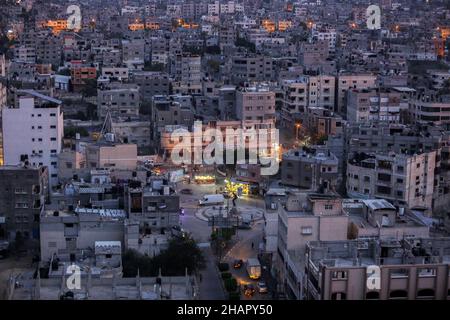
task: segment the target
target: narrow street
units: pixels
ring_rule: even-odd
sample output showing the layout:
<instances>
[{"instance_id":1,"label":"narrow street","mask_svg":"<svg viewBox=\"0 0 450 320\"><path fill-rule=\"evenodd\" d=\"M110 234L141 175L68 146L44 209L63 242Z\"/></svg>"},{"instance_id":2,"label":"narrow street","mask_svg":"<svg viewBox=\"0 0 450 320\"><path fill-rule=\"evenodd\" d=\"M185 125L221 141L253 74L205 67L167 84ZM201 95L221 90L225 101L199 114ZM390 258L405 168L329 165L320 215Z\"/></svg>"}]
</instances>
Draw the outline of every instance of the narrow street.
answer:
<instances>
[{"instance_id":1,"label":"narrow street","mask_svg":"<svg viewBox=\"0 0 450 320\"><path fill-rule=\"evenodd\" d=\"M180 192L181 206L184 210L184 215L180 215L180 220L181 228L190 233L199 244L205 254L205 258L207 261L206 269L201 272L200 295L200 300L206 297L209 299L225 299L220 276L215 264L217 260L210 247L210 242L211 228L206 221L199 219L195 214L198 209L198 201L203 195L208 194L215 193L216 186L205 186L189 184L179 184L178 190L188 189L191 190L191 194L184 194ZM240 269L234 269L233 264L236 259L242 259L245 263L248 258L258 258L259 246L263 239L263 227L264 221L261 219L252 224L252 229L238 229L237 233L234 237L234 244L224 255L223 261L229 263L231 272L241 286L245 284L251 283L256 287L257 281L249 279L246 269L244 264ZM263 199L251 197L244 197L237 200L237 206L246 207L250 206L264 210L264 203ZM271 298L271 294L262 294L256 293L251 299L259 300ZM250 299L241 294L241 299Z\"/></svg>"}]
</instances>

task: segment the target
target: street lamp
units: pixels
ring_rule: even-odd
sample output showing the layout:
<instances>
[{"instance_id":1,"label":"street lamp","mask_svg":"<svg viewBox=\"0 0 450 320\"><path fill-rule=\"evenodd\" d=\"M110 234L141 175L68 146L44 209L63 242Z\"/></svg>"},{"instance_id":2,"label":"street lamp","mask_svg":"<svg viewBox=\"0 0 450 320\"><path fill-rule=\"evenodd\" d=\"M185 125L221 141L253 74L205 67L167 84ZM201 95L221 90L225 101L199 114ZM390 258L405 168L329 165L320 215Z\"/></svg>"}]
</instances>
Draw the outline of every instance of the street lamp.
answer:
<instances>
[{"instance_id":1,"label":"street lamp","mask_svg":"<svg viewBox=\"0 0 450 320\"><path fill-rule=\"evenodd\" d=\"M299 123L297 123L295 127L296 127L296 139L297 143L299 139L299 131L301 127L301 124Z\"/></svg>"}]
</instances>

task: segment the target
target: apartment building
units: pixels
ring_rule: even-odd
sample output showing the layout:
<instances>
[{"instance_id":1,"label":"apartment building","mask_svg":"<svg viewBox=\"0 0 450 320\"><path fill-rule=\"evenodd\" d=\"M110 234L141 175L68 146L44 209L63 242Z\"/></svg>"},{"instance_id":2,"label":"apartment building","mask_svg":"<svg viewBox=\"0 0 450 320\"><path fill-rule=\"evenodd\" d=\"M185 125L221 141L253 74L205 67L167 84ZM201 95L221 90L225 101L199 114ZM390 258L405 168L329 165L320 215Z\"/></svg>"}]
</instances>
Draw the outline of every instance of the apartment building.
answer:
<instances>
[{"instance_id":1,"label":"apartment building","mask_svg":"<svg viewBox=\"0 0 450 320\"><path fill-rule=\"evenodd\" d=\"M370 154L359 153L349 159L347 166L347 192L351 197L362 198L380 198L385 199L398 206L425 210L429 212L432 208L434 185L434 174L436 163L436 151L412 155L389 153L388 155L378 154Z\"/></svg>"},{"instance_id":2,"label":"apartment building","mask_svg":"<svg viewBox=\"0 0 450 320\"><path fill-rule=\"evenodd\" d=\"M449 262L448 249L450 245L450 238L422 238L420 239L382 240L313 241L308 243L306 251L307 255L305 293L307 299L316 300L448 300L450 291Z\"/></svg>"},{"instance_id":3,"label":"apartment building","mask_svg":"<svg viewBox=\"0 0 450 320\"><path fill-rule=\"evenodd\" d=\"M201 56L193 54L184 53L175 55L171 61L171 71L175 76L176 80L180 81L184 83L195 84L199 84L202 78L201 65Z\"/></svg>"},{"instance_id":4,"label":"apartment building","mask_svg":"<svg viewBox=\"0 0 450 320\"><path fill-rule=\"evenodd\" d=\"M308 108L321 107L330 110L334 110L335 96L335 80L334 76L321 75L317 76L303 76L290 80L282 80L281 89L283 93L283 111L287 113L305 113Z\"/></svg>"},{"instance_id":5,"label":"apartment building","mask_svg":"<svg viewBox=\"0 0 450 320\"><path fill-rule=\"evenodd\" d=\"M128 68L134 70L134 69L141 70L144 64L145 58L145 41L142 39L133 39L131 40L122 40L122 57L123 63L127 65Z\"/></svg>"},{"instance_id":6,"label":"apartment building","mask_svg":"<svg viewBox=\"0 0 450 320\"><path fill-rule=\"evenodd\" d=\"M140 100L139 85L133 84L111 83L98 88L97 93L97 111L100 118L104 119L109 111L113 118L123 117L121 118L134 117L139 116Z\"/></svg>"},{"instance_id":7,"label":"apartment building","mask_svg":"<svg viewBox=\"0 0 450 320\"><path fill-rule=\"evenodd\" d=\"M301 43L299 51L299 63L307 69L312 69L323 64L325 64L330 55L329 52L329 45L328 41L316 41L311 43L305 42L306 43Z\"/></svg>"},{"instance_id":8,"label":"apartment building","mask_svg":"<svg viewBox=\"0 0 450 320\"><path fill-rule=\"evenodd\" d=\"M420 123L427 123L435 125L439 125L446 124L450 123L450 96L446 95L438 95L434 93L430 94L418 94L414 95L410 101L410 106L409 110L413 121Z\"/></svg>"},{"instance_id":9,"label":"apartment building","mask_svg":"<svg viewBox=\"0 0 450 320\"><path fill-rule=\"evenodd\" d=\"M335 53L337 40L337 33L335 29L331 28L318 28L314 25L312 29L312 39L318 41L324 41L328 43L328 49L330 54L331 54Z\"/></svg>"},{"instance_id":10,"label":"apartment building","mask_svg":"<svg viewBox=\"0 0 450 320\"><path fill-rule=\"evenodd\" d=\"M316 191L320 187L325 185L329 188L333 188L337 186L339 181L338 162L337 157L328 150L319 146L311 148L305 147L298 150L290 150L282 156L281 169L281 183L285 185Z\"/></svg>"},{"instance_id":11,"label":"apartment building","mask_svg":"<svg viewBox=\"0 0 450 320\"><path fill-rule=\"evenodd\" d=\"M166 125L183 125L189 127L194 124L194 114L192 108L174 100L174 96L167 96L157 95L152 97L151 116L152 121L151 124L151 136L153 141L159 141L161 132Z\"/></svg>"},{"instance_id":12,"label":"apartment building","mask_svg":"<svg viewBox=\"0 0 450 320\"><path fill-rule=\"evenodd\" d=\"M139 148L140 149L148 148L150 144L150 125L147 119L140 119L142 118L129 121L116 121L112 122L112 130L119 141L123 141L125 143L129 143L136 144L139 152Z\"/></svg>"},{"instance_id":13,"label":"apartment building","mask_svg":"<svg viewBox=\"0 0 450 320\"><path fill-rule=\"evenodd\" d=\"M63 121L63 114L61 110L61 101L39 93L33 90L17 90L16 101L14 106L3 108L2 112L3 130L4 164L9 165L15 165L26 160L33 166L47 166L50 179L50 185L57 184L58 155L61 151L64 128Z\"/></svg>"},{"instance_id":14,"label":"apartment building","mask_svg":"<svg viewBox=\"0 0 450 320\"><path fill-rule=\"evenodd\" d=\"M49 179L47 167L41 167L39 168L31 166L27 163L17 166L9 166L11 165L0 166L0 239L15 239L17 232L27 239L31 238L35 239L39 239L39 218L45 202L49 200Z\"/></svg>"},{"instance_id":15,"label":"apartment building","mask_svg":"<svg viewBox=\"0 0 450 320\"><path fill-rule=\"evenodd\" d=\"M404 115L404 114L408 112L411 93L415 90L406 88L381 88L379 89L352 89L348 91L347 114L347 121L351 123L359 122L384 121L391 123L399 123Z\"/></svg>"},{"instance_id":16,"label":"apartment building","mask_svg":"<svg viewBox=\"0 0 450 320\"><path fill-rule=\"evenodd\" d=\"M231 120L236 118L236 95L237 91L235 86L230 85L228 86L222 86L218 91L218 107L220 112L220 116L221 120Z\"/></svg>"},{"instance_id":17,"label":"apartment building","mask_svg":"<svg viewBox=\"0 0 450 320\"><path fill-rule=\"evenodd\" d=\"M301 299L303 296L302 288L305 276L304 273L306 263L305 252L307 244L312 241L337 240L347 240L348 216L342 209L342 199L333 193L319 194L321 193L299 193L288 195L285 206L278 206L278 234L276 264L276 272L280 285L279 290L286 293L289 298L297 299Z\"/></svg>"},{"instance_id":18,"label":"apartment building","mask_svg":"<svg viewBox=\"0 0 450 320\"><path fill-rule=\"evenodd\" d=\"M70 70L72 83L75 87L79 86L83 86L87 80L96 80L97 78L97 70L95 66L89 65L84 64L82 61L76 60L78 61L71 61L71 66Z\"/></svg>"},{"instance_id":19,"label":"apartment building","mask_svg":"<svg viewBox=\"0 0 450 320\"><path fill-rule=\"evenodd\" d=\"M120 67L108 66L104 66L101 71L101 76L104 78L109 78L110 80L115 79L121 81L127 81L129 78L129 70L126 66Z\"/></svg>"},{"instance_id":20,"label":"apartment building","mask_svg":"<svg viewBox=\"0 0 450 320\"><path fill-rule=\"evenodd\" d=\"M97 143L86 145L86 167L91 169L104 168L109 168L119 170L136 170L137 164L137 145L132 143L120 143L105 141L98 141Z\"/></svg>"},{"instance_id":21,"label":"apartment building","mask_svg":"<svg viewBox=\"0 0 450 320\"><path fill-rule=\"evenodd\" d=\"M257 85L255 86L242 88L236 92L236 115L238 120L268 120L272 119L275 120L275 93L266 86L262 85Z\"/></svg>"},{"instance_id":22,"label":"apartment building","mask_svg":"<svg viewBox=\"0 0 450 320\"><path fill-rule=\"evenodd\" d=\"M129 218L134 221L138 221L141 228L149 231L145 233L151 233L151 230L169 230L174 226L179 225L180 203L179 196L168 182L158 178L159 179L148 178L150 179L145 186L136 181L129 184L125 191L125 208L128 213Z\"/></svg>"},{"instance_id":23,"label":"apartment building","mask_svg":"<svg viewBox=\"0 0 450 320\"><path fill-rule=\"evenodd\" d=\"M347 105L347 94L349 90L357 90L375 88L376 84L377 77L375 75L367 74L350 74L340 73L337 78L336 82L337 82L336 112L340 113L342 115L346 115Z\"/></svg>"},{"instance_id":24,"label":"apartment building","mask_svg":"<svg viewBox=\"0 0 450 320\"><path fill-rule=\"evenodd\" d=\"M273 59L270 57L262 55L247 55L243 56L233 56L231 60L231 79L232 83L237 85L248 82L253 82L270 81L274 76L274 72Z\"/></svg>"},{"instance_id":25,"label":"apartment building","mask_svg":"<svg viewBox=\"0 0 450 320\"><path fill-rule=\"evenodd\" d=\"M103 241L118 241L123 244L124 234L124 221L126 217L126 211L119 209L95 209L78 207L72 210L44 210L40 217L40 237L41 261L50 261L54 256L59 258L62 261L76 261L88 255L95 247L96 242Z\"/></svg>"},{"instance_id":26,"label":"apartment building","mask_svg":"<svg viewBox=\"0 0 450 320\"><path fill-rule=\"evenodd\" d=\"M366 199L362 200L352 199L343 200L343 209L349 216L349 230L348 239L382 239L380 240L390 239L400 240L406 238L427 238L430 236L429 227L412 213L404 208L398 209L385 199Z\"/></svg>"},{"instance_id":27,"label":"apartment building","mask_svg":"<svg viewBox=\"0 0 450 320\"><path fill-rule=\"evenodd\" d=\"M152 97L158 95L170 95L170 89L169 76L167 73L161 72L139 71L134 71L133 74L133 82L139 86L139 89L141 101L151 102Z\"/></svg>"},{"instance_id":28,"label":"apartment building","mask_svg":"<svg viewBox=\"0 0 450 320\"><path fill-rule=\"evenodd\" d=\"M327 109L319 107L311 107L313 108L308 108L304 118L304 124L312 134L318 137L326 137L330 135L338 135L343 133L343 126L344 122L342 117Z\"/></svg>"}]
</instances>

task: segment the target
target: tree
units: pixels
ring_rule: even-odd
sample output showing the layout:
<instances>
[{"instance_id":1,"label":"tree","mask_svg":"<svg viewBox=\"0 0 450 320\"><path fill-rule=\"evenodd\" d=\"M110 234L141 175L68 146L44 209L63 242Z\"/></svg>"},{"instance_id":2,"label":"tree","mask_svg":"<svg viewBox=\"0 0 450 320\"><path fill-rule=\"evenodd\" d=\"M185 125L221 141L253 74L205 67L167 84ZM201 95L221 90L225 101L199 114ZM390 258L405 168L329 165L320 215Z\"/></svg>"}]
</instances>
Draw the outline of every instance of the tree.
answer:
<instances>
[{"instance_id":1,"label":"tree","mask_svg":"<svg viewBox=\"0 0 450 320\"><path fill-rule=\"evenodd\" d=\"M189 275L205 267L205 260L201 251L195 242L191 237L188 236L183 238L176 238L171 240L167 249L163 251L158 255L152 258L141 254L133 250L126 251L123 256L123 271L124 277L136 277L138 268L141 276L157 276L160 269L164 276L184 276L187 268Z\"/></svg>"},{"instance_id":2,"label":"tree","mask_svg":"<svg viewBox=\"0 0 450 320\"><path fill-rule=\"evenodd\" d=\"M161 63L157 63L145 62L144 67L144 71L150 71L161 72L165 70L165 65Z\"/></svg>"},{"instance_id":3,"label":"tree","mask_svg":"<svg viewBox=\"0 0 450 320\"><path fill-rule=\"evenodd\" d=\"M212 59L207 61L207 64L212 73L218 73L220 70L220 61L212 60Z\"/></svg>"},{"instance_id":4,"label":"tree","mask_svg":"<svg viewBox=\"0 0 450 320\"><path fill-rule=\"evenodd\" d=\"M95 79L88 79L84 81L84 85L81 91L83 97L89 97L96 96L97 94L97 80Z\"/></svg>"},{"instance_id":5,"label":"tree","mask_svg":"<svg viewBox=\"0 0 450 320\"><path fill-rule=\"evenodd\" d=\"M64 137L67 138L75 138L76 134L77 133L78 133L82 136L85 137L89 136L89 133L85 128L81 127L65 127L64 130Z\"/></svg>"}]
</instances>

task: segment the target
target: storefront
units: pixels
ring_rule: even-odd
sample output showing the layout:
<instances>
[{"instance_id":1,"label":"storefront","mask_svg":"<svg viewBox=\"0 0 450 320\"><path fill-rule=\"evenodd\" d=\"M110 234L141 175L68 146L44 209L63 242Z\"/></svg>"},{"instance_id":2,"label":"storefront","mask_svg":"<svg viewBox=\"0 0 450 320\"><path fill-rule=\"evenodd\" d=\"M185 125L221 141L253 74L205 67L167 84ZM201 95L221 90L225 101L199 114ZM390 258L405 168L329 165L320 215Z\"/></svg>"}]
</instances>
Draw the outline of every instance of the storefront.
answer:
<instances>
[{"instance_id":1,"label":"storefront","mask_svg":"<svg viewBox=\"0 0 450 320\"><path fill-rule=\"evenodd\" d=\"M216 182L216 178L214 175L202 174L196 174L194 177L194 182L198 184L215 184Z\"/></svg>"}]
</instances>

